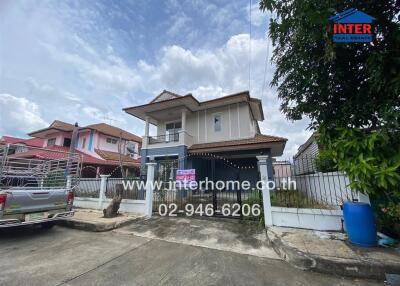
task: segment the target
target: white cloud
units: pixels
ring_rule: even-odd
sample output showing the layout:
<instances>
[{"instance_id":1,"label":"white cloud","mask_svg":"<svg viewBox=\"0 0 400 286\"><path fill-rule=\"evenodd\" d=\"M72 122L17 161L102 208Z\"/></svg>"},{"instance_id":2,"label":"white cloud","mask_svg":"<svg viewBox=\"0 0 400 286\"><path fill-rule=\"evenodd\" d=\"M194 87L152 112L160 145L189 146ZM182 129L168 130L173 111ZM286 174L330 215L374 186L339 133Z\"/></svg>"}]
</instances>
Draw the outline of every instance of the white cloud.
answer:
<instances>
[{"instance_id":1,"label":"white cloud","mask_svg":"<svg viewBox=\"0 0 400 286\"><path fill-rule=\"evenodd\" d=\"M205 50L185 49L176 45L168 46L163 48L156 66L142 60L137 65L138 72L141 76L144 90L151 91L153 95L164 89L170 90L183 94L191 93L200 100L205 100L249 89L248 79L249 61L249 34L241 34L233 36L222 46L213 50ZM306 130L308 119L294 122L288 121L280 111L280 104L275 90L267 86L262 101L266 120L260 124L261 130L267 134L285 137L289 139L284 156L293 156L299 145L305 142L311 132ZM261 98L263 78L264 80L265 61L267 50L267 40L261 39L251 39L251 96ZM274 69L270 65L267 70L266 83L270 82ZM150 100L146 98L139 103L145 103Z\"/></svg>"},{"instance_id":2,"label":"white cloud","mask_svg":"<svg viewBox=\"0 0 400 286\"><path fill-rule=\"evenodd\" d=\"M93 86L99 87L97 85L106 86L109 88L114 88L120 92L126 90L134 89L140 82L139 76L130 68L125 63L121 58L113 54L113 50L109 45L107 49L108 55L105 59L98 55L92 59L85 58L81 55L61 50L50 44L42 42L43 47L45 47L53 59L63 64L65 69L69 67L76 71L82 79ZM88 43L84 43L87 49L92 49Z\"/></svg>"},{"instance_id":3,"label":"white cloud","mask_svg":"<svg viewBox=\"0 0 400 286\"><path fill-rule=\"evenodd\" d=\"M17 97L10 94L1 93L0 96L0 132L2 135L9 134L15 134L20 136L24 136L28 132L42 128L47 126L48 124L42 117L39 108L37 104L23 97Z\"/></svg>"},{"instance_id":4,"label":"white cloud","mask_svg":"<svg viewBox=\"0 0 400 286\"><path fill-rule=\"evenodd\" d=\"M253 26L260 26L264 24L265 26L267 23L267 14L263 13L259 8L259 3L260 2L256 1L252 3L251 8L251 22ZM249 4L246 8L247 17L248 21L250 21Z\"/></svg>"},{"instance_id":5,"label":"white cloud","mask_svg":"<svg viewBox=\"0 0 400 286\"><path fill-rule=\"evenodd\" d=\"M191 30L198 19L187 10L174 9L180 2L172 3L168 18L159 21L169 23L169 44L159 45L148 51L148 56L128 57L121 50L123 42L113 41L118 33L97 18L102 12L89 5L84 9L73 9L63 2L39 2L37 9L19 9L18 4L5 18L0 28L0 32L6 41L0 47L3 72L0 76L0 93L7 94L1 100L7 100L7 110L1 113L0 133L25 133L55 119L73 122L77 121L82 125L105 121L126 129L143 135L143 122L122 112L123 107L146 103L164 88L182 94L191 93L201 101L249 89L249 34L238 33L249 30L243 24L246 20L246 6L233 0L223 7L198 0L192 4L198 6L195 10L209 21L207 28L216 33L215 37L201 38L205 45L192 46L183 44L177 39L195 36L202 26ZM287 137L289 141L286 148L286 155L292 155L297 147L304 142L310 132L305 131L307 120L290 123L280 111L276 91L266 86L263 103L266 120L260 124L264 133ZM267 41L254 33L251 42L251 95L261 98L264 73ZM266 17L258 9L258 2L251 6L254 30L261 25ZM139 49L135 46L127 46L130 55L136 56ZM20 112L20 118L10 124L3 123ZM273 67L269 65L266 83L271 81ZM28 107L29 113L22 112L22 104ZM136 31L134 26L129 32L142 33L147 31ZM137 43L147 49L146 43ZM24 95L17 98L11 94ZM11 107L17 110L12 115Z\"/></svg>"},{"instance_id":6,"label":"white cloud","mask_svg":"<svg viewBox=\"0 0 400 286\"><path fill-rule=\"evenodd\" d=\"M180 12L173 15L170 20L172 23L167 31L167 35L170 36L174 37L178 35L184 31L186 31L190 28L188 26L192 19L185 14L186 13Z\"/></svg>"},{"instance_id":7,"label":"white cloud","mask_svg":"<svg viewBox=\"0 0 400 286\"><path fill-rule=\"evenodd\" d=\"M137 68L137 73L141 75L142 88L154 94L163 89L170 89L177 92L184 93L191 92L196 96L198 91L200 96L206 98L217 97L226 94L246 90L249 88L248 76L249 64L249 38L247 34L234 35L221 47L211 50L189 50L176 45L164 47L155 66L143 60L138 63ZM260 98L264 72L264 66L266 50L266 41L261 39L252 39L251 43L252 47L251 66L252 73L251 90L253 96ZM146 101L142 99L142 104ZM271 74L267 75L270 79Z\"/></svg>"}]
</instances>

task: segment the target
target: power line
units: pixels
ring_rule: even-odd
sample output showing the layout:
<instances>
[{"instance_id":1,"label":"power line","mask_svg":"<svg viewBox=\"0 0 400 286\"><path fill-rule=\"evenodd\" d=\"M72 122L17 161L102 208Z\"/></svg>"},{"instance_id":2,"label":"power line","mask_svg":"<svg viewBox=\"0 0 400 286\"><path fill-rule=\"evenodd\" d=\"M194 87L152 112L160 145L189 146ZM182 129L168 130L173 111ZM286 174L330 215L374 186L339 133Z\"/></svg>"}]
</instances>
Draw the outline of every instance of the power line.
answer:
<instances>
[{"instance_id":1,"label":"power line","mask_svg":"<svg viewBox=\"0 0 400 286\"><path fill-rule=\"evenodd\" d=\"M248 89L250 93L251 85L251 45L252 27L252 15L251 11L252 7L252 0L249 0L249 58L248 77L249 77L248 80L249 81L248 86L249 86Z\"/></svg>"},{"instance_id":2,"label":"power line","mask_svg":"<svg viewBox=\"0 0 400 286\"><path fill-rule=\"evenodd\" d=\"M267 27L267 33L266 31L267 39L267 47L265 63L264 73L263 80L262 89L261 100L263 99L266 83L266 76L268 68L269 62L269 53L270 45L269 28L269 24ZM272 11L271 13L271 18L270 22L271 21L273 16Z\"/></svg>"}]
</instances>

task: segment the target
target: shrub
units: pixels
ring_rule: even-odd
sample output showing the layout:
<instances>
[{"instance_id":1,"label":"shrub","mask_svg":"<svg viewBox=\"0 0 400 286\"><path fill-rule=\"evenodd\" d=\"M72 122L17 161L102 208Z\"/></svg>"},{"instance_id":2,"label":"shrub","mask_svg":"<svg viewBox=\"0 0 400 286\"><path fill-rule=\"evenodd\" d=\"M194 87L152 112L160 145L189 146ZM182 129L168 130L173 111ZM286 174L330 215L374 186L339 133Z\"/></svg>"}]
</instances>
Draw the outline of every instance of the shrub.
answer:
<instances>
[{"instance_id":1,"label":"shrub","mask_svg":"<svg viewBox=\"0 0 400 286\"><path fill-rule=\"evenodd\" d=\"M316 162L316 168L318 172L320 172L324 173L337 171L337 166L330 153L324 150L322 151L321 151L316 159L315 164Z\"/></svg>"},{"instance_id":2,"label":"shrub","mask_svg":"<svg viewBox=\"0 0 400 286\"><path fill-rule=\"evenodd\" d=\"M350 188L354 191L369 194L377 217L380 228L388 227L399 220L400 215L399 211L400 197L400 137L397 125L390 128L383 128L379 130L370 131L365 129L349 128L338 128L332 133L320 128L320 139L323 146L330 151L332 158L337 165L339 170L346 173L350 180Z\"/></svg>"}]
</instances>

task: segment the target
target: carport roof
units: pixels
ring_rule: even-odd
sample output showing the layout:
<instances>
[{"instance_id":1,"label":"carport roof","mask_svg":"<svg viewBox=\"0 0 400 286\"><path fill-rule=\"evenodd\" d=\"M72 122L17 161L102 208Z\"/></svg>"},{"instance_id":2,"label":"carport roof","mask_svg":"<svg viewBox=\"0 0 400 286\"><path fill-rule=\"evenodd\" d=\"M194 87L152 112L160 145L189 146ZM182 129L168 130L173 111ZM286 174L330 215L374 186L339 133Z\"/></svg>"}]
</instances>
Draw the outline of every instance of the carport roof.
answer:
<instances>
[{"instance_id":1,"label":"carport roof","mask_svg":"<svg viewBox=\"0 0 400 286\"><path fill-rule=\"evenodd\" d=\"M194 144L187 150L191 153L212 152L218 152L235 151L242 150L267 149L271 149L271 156L278 156L282 155L287 140L286 138L268 135L256 134L254 137L250 138L234 140L216 142L208 143Z\"/></svg>"}]
</instances>

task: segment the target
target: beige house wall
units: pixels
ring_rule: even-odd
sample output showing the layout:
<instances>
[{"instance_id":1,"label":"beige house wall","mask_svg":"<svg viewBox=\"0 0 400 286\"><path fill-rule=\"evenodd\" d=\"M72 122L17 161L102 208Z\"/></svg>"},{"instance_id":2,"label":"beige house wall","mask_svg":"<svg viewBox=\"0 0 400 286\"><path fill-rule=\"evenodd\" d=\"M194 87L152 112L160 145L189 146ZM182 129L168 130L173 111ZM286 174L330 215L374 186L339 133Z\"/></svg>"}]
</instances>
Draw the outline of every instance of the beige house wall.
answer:
<instances>
[{"instance_id":1,"label":"beige house wall","mask_svg":"<svg viewBox=\"0 0 400 286\"><path fill-rule=\"evenodd\" d=\"M186 132L193 137L193 144L223 141L255 137L254 136L256 132L255 122L252 118L249 106L247 103L237 103L239 104L234 104L193 112L187 112L186 123ZM157 136L165 135L166 128L166 124L174 121L168 121L164 122L159 122L157 128ZM222 126L221 131L216 132L214 129L214 115L219 114L221 115L221 124Z\"/></svg>"}]
</instances>

